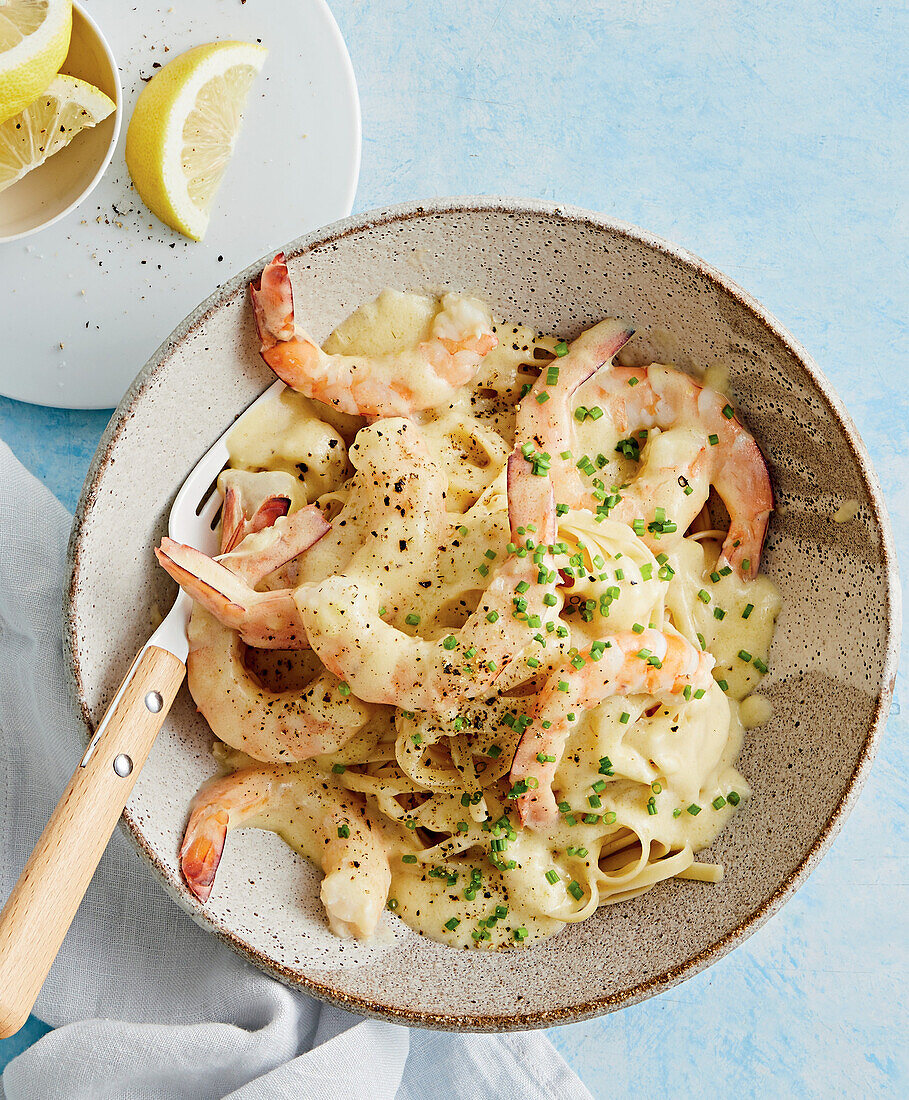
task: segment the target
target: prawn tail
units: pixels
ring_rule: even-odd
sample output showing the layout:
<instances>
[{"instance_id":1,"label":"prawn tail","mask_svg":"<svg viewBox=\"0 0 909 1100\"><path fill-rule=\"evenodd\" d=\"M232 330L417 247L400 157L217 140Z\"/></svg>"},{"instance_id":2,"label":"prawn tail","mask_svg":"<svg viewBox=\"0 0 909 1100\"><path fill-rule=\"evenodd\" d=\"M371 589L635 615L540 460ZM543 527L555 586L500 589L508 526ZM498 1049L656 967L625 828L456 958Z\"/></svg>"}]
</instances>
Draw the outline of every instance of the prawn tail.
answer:
<instances>
[{"instance_id":1,"label":"prawn tail","mask_svg":"<svg viewBox=\"0 0 909 1100\"><path fill-rule=\"evenodd\" d=\"M732 521L722 547L720 562L738 570L743 578L747 580L754 579L758 571L771 512L767 509L748 517L747 521Z\"/></svg>"},{"instance_id":2,"label":"prawn tail","mask_svg":"<svg viewBox=\"0 0 909 1100\"><path fill-rule=\"evenodd\" d=\"M240 496L236 489L232 486L226 486L222 509L222 524L220 550L222 554L230 552L242 539L246 522Z\"/></svg>"},{"instance_id":3,"label":"prawn tail","mask_svg":"<svg viewBox=\"0 0 909 1100\"><path fill-rule=\"evenodd\" d=\"M180 852L181 869L185 880L193 894L202 902L207 901L211 894L216 872L222 856L229 823L229 815L226 810L208 806L199 806L193 810L185 832Z\"/></svg>"},{"instance_id":4,"label":"prawn tail","mask_svg":"<svg viewBox=\"0 0 909 1100\"><path fill-rule=\"evenodd\" d=\"M291 340L295 333L293 295L291 283L284 253L280 252L267 264L258 280L249 285L255 316L255 320L261 343L263 356L266 350L279 342Z\"/></svg>"},{"instance_id":5,"label":"prawn tail","mask_svg":"<svg viewBox=\"0 0 909 1100\"><path fill-rule=\"evenodd\" d=\"M278 494L272 494L247 518L238 491L232 486L227 486L225 492L222 513L221 555L226 554L234 550L247 535L257 533L274 524L277 519L287 515L291 505L290 497Z\"/></svg>"},{"instance_id":6,"label":"prawn tail","mask_svg":"<svg viewBox=\"0 0 909 1100\"><path fill-rule=\"evenodd\" d=\"M253 591L222 565L193 548L176 542L166 537L154 551L159 564L192 598L200 603L228 627L239 628L247 609L243 596Z\"/></svg>"}]
</instances>

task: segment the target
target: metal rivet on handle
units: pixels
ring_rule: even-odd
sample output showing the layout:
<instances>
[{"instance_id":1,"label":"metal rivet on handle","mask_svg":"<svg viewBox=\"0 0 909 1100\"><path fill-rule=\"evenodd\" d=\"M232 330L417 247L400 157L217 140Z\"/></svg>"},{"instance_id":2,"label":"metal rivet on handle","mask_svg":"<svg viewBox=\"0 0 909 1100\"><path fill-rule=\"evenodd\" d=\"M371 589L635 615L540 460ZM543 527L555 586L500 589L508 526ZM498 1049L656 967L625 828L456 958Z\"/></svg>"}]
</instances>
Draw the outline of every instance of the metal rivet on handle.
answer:
<instances>
[{"instance_id":1,"label":"metal rivet on handle","mask_svg":"<svg viewBox=\"0 0 909 1100\"><path fill-rule=\"evenodd\" d=\"M144 700L146 708L153 713L157 713L161 711L163 707L163 699L161 694L155 690L147 693Z\"/></svg>"},{"instance_id":2,"label":"metal rivet on handle","mask_svg":"<svg viewBox=\"0 0 909 1100\"><path fill-rule=\"evenodd\" d=\"M113 764L113 768L116 774L122 778L129 776L133 769L133 763L130 757L125 754L118 754L114 759Z\"/></svg>"}]
</instances>

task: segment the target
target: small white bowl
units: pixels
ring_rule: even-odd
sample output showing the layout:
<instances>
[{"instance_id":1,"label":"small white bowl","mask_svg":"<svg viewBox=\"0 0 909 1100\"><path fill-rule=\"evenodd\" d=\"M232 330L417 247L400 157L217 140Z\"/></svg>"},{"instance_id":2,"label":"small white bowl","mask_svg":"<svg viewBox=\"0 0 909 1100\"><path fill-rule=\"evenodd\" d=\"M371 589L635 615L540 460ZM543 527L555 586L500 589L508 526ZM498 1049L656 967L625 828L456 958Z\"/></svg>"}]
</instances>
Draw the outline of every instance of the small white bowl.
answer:
<instances>
[{"instance_id":1,"label":"small white bowl","mask_svg":"<svg viewBox=\"0 0 909 1100\"><path fill-rule=\"evenodd\" d=\"M93 128L84 131L66 148L0 194L0 243L22 239L54 224L78 206L94 189L110 162L118 139L121 121L122 97L118 68L108 43L96 24L80 4L73 2L72 42L60 72L88 81L98 87L114 101L116 109L108 118Z\"/></svg>"}]
</instances>

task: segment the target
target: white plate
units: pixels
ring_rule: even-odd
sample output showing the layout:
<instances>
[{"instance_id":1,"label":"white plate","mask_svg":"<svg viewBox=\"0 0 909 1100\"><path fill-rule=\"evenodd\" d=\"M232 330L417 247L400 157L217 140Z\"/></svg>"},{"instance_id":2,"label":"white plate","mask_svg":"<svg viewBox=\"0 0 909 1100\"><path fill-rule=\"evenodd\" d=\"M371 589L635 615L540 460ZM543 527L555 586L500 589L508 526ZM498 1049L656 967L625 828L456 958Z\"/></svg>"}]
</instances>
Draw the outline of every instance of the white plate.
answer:
<instances>
[{"instance_id":1,"label":"white plate","mask_svg":"<svg viewBox=\"0 0 909 1100\"><path fill-rule=\"evenodd\" d=\"M4 297L4 336L0 362L0 394L27 402L71 408L102 408L116 405L133 378L170 331L216 286L263 255L263 251L351 212L360 160L360 113L355 78L342 36L324 0L258 0L254 3L196 0L169 5L124 5L118 0L91 0L85 5L106 36L121 67L124 113L121 138L110 167L90 199L65 218L26 241L0 245L0 284ZM225 38L262 42L271 51L250 95L238 144L217 198L208 234L200 244L169 230L144 207L130 183L123 156L127 123L146 76L191 46Z\"/></svg>"}]
</instances>

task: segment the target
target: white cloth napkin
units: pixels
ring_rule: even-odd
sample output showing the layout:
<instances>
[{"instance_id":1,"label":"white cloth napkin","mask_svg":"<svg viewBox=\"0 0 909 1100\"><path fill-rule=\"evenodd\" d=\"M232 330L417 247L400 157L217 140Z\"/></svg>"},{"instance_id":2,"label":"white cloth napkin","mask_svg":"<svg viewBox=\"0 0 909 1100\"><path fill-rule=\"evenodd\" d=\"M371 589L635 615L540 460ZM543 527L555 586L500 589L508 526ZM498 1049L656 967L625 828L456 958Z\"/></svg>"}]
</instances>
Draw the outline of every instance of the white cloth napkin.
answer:
<instances>
[{"instance_id":1,"label":"white cloth napkin","mask_svg":"<svg viewBox=\"0 0 909 1100\"><path fill-rule=\"evenodd\" d=\"M2 1077L6 1100L269 1100L273 1098L403 1100L592 1099L543 1034L453 1036L360 1018L283 987L241 959L189 919L164 893L143 862L118 831L114 835L34 1010L56 1029L10 1063ZM0 442L0 898L5 899L82 752L81 734L64 686L60 620L66 544L72 517Z\"/></svg>"}]
</instances>

